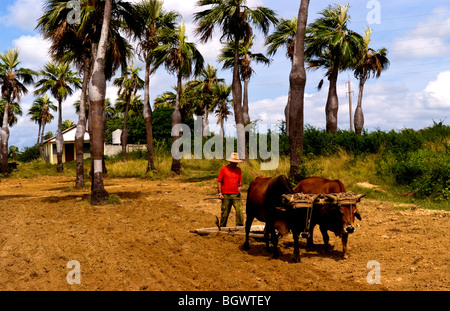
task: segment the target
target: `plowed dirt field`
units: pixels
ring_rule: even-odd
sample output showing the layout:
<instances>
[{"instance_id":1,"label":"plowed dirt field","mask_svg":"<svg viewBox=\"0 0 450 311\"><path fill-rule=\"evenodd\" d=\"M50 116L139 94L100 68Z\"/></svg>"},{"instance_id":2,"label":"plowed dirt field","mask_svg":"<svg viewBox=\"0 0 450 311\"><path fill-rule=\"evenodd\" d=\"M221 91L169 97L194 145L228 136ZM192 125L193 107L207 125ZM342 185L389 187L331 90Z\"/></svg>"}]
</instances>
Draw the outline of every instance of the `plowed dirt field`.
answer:
<instances>
[{"instance_id":1,"label":"plowed dirt field","mask_svg":"<svg viewBox=\"0 0 450 311\"><path fill-rule=\"evenodd\" d=\"M216 181L188 182L177 179L154 181L143 179L105 179L105 185L115 203L93 208L88 202L90 190L73 191L74 179L67 177L42 177L30 179L3 179L0 184L0 290L165 290L169 291L200 290L273 290L277 291L318 290L338 291L343 290L450 290L450 212L433 211L405 206L399 210L398 204L363 198L359 206L363 221L357 221L357 230L349 238L349 259L341 259L341 241L330 233L330 243L335 247L327 254L322 249L323 243L319 230L315 230L315 248L305 250L306 241L301 239L301 263L292 263L293 242L291 234L282 238L279 244L281 255L276 261L266 252L264 241L252 240L249 252L242 249L244 237L217 233L205 236L189 233L191 229L214 227L215 217L220 215L219 200L203 200L216 194ZM69 284L66 277L73 269L66 264L73 260L80 262L81 275L80 284ZM366 264L373 259L380 263L380 284L368 284L367 276L373 269ZM234 226L234 210L227 225Z\"/></svg>"}]
</instances>

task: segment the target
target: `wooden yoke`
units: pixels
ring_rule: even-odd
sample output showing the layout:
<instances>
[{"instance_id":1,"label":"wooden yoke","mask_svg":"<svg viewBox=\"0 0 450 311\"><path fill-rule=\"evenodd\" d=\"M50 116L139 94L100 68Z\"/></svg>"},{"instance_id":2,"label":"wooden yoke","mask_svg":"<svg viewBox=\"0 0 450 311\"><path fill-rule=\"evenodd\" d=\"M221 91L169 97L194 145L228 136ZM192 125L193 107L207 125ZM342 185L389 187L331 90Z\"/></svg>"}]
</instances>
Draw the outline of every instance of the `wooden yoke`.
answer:
<instances>
[{"instance_id":1,"label":"wooden yoke","mask_svg":"<svg viewBox=\"0 0 450 311\"><path fill-rule=\"evenodd\" d=\"M290 206L294 209L301 208L308 208L312 207L317 199L321 194L310 194L296 193L294 194L285 194L282 196L282 200L283 204Z\"/></svg>"},{"instance_id":2,"label":"wooden yoke","mask_svg":"<svg viewBox=\"0 0 450 311\"><path fill-rule=\"evenodd\" d=\"M366 194L357 194L350 192L340 192L342 193L329 194L325 194L323 195L328 204L351 205L355 205L360 202L361 198L366 196Z\"/></svg>"},{"instance_id":3,"label":"wooden yoke","mask_svg":"<svg viewBox=\"0 0 450 311\"><path fill-rule=\"evenodd\" d=\"M306 194L302 193L288 194L283 194L282 199L283 204L292 207L293 209L302 208L308 208L314 205L320 205L333 204L346 205L355 204L360 202L361 198L366 196L366 194L357 194L349 192L341 192L343 193L323 194Z\"/></svg>"}]
</instances>

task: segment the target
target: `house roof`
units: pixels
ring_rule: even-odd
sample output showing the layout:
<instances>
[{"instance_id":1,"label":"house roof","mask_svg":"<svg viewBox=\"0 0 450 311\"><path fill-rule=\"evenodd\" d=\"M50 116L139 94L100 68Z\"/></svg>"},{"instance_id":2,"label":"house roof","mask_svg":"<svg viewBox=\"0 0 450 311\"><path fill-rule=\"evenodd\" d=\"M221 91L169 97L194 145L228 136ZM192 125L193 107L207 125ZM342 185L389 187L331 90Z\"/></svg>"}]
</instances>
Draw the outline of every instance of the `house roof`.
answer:
<instances>
[{"instance_id":1,"label":"house roof","mask_svg":"<svg viewBox=\"0 0 450 311\"><path fill-rule=\"evenodd\" d=\"M77 125L76 124L68 128L62 132L63 136L63 141L66 142L74 142L75 140L76 129ZM56 142L56 135L43 142L44 144L48 143L52 143ZM87 129L84 138L85 141L89 141L90 139L90 137L88 132Z\"/></svg>"}]
</instances>

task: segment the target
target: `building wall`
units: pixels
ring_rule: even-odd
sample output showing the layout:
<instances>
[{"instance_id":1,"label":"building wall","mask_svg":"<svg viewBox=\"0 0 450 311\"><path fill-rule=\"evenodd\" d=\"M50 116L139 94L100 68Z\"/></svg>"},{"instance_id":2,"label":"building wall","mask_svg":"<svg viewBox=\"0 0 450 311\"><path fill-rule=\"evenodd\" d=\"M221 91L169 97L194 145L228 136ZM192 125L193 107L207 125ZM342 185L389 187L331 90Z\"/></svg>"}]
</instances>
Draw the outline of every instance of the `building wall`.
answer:
<instances>
[{"instance_id":1,"label":"building wall","mask_svg":"<svg viewBox=\"0 0 450 311\"><path fill-rule=\"evenodd\" d=\"M109 157L114 156L121 152L122 150L122 146L120 145L110 145L105 144L104 149L104 155L111 156ZM127 153L130 152L141 149L142 150L146 150L147 148L147 144L137 145L128 144L127 147Z\"/></svg>"},{"instance_id":2,"label":"building wall","mask_svg":"<svg viewBox=\"0 0 450 311\"><path fill-rule=\"evenodd\" d=\"M53 164L57 164L57 162L56 143L49 143L45 145L44 152L44 157L46 162L49 163ZM84 146L84 153L83 158L86 159L90 157L91 156L89 150L89 143L85 143ZM63 149L63 153L62 157L63 163L65 163L66 157L66 145L69 144L74 144L74 142L64 142ZM76 158L76 148L74 148L74 153L73 157L75 161Z\"/></svg>"}]
</instances>

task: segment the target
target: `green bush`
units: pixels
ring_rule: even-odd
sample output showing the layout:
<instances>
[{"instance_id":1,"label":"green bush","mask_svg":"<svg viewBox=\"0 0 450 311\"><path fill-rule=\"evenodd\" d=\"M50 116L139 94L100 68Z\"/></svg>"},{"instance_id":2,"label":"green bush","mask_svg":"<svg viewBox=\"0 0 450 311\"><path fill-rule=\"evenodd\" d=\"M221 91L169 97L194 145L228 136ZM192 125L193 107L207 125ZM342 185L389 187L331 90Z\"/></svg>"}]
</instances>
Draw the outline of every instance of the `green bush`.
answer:
<instances>
[{"instance_id":1,"label":"green bush","mask_svg":"<svg viewBox=\"0 0 450 311\"><path fill-rule=\"evenodd\" d=\"M35 146L31 147L26 147L25 146L24 151L18 153L17 156L16 155L18 161L23 162L30 162L32 161L40 158L40 151L38 146Z\"/></svg>"},{"instance_id":2,"label":"green bush","mask_svg":"<svg viewBox=\"0 0 450 311\"><path fill-rule=\"evenodd\" d=\"M429 197L433 199L442 200L450 198L450 151L434 151L430 149L420 149L415 151L401 154L402 153L386 152L378 163L378 174L386 179L392 177L397 185L404 187L410 191L414 192L415 197L420 198Z\"/></svg>"}]
</instances>

